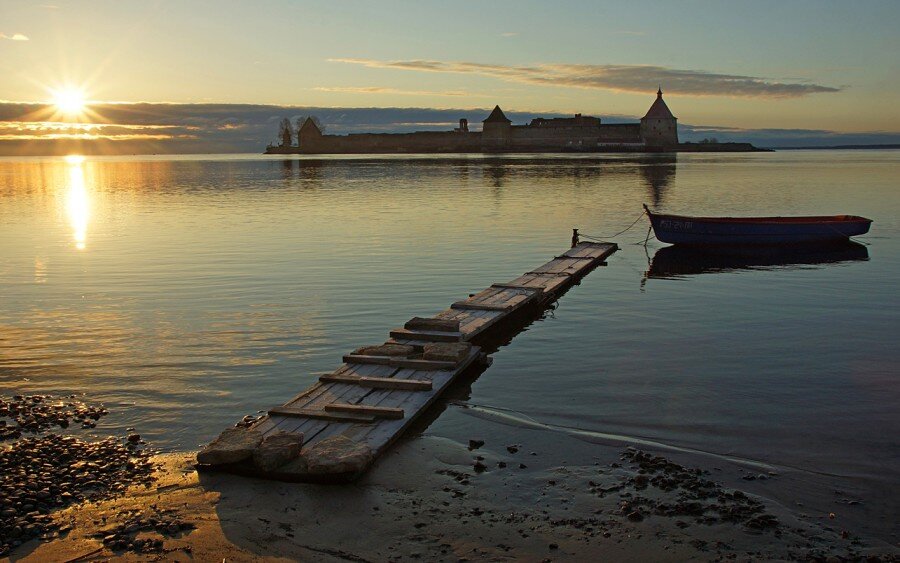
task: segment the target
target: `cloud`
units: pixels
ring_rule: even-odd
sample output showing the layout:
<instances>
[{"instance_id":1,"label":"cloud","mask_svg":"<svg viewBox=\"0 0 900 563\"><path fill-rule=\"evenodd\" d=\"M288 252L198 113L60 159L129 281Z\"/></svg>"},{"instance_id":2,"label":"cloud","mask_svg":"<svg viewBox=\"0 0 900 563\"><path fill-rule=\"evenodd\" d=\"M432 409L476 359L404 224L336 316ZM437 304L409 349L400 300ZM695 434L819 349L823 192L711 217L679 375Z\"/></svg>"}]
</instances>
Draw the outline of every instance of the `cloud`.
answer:
<instances>
[{"instance_id":1,"label":"cloud","mask_svg":"<svg viewBox=\"0 0 900 563\"><path fill-rule=\"evenodd\" d=\"M811 94L838 92L840 88L808 83L787 83L758 77L702 71L676 69L651 65L602 65L557 63L522 66L468 62L451 62L431 60L409 60L387 61L357 58L335 58L328 61L359 65L371 68L394 69L424 72L473 74L498 78L502 80L549 86L560 86L637 93L646 93L655 90L658 84L663 84L667 93L688 96L717 96L759 98L795 98Z\"/></svg>"},{"instance_id":2,"label":"cloud","mask_svg":"<svg viewBox=\"0 0 900 563\"><path fill-rule=\"evenodd\" d=\"M387 87L367 86L369 87L316 87L314 90L326 92L351 93L372 94L389 94L419 96L424 96L481 97L465 91L440 91L418 90L405 90Z\"/></svg>"},{"instance_id":3,"label":"cloud","mask_svg":"<svg viewBox=\"0 0 900 563\"><path fill-rule=\"evenodd\" d=\"M16 33L11 36L5 35L7 34L0 33L0 39L5 39L15 41L29 41L29 38L23 34L19 33Z\"/></svg>"}]
</instances>

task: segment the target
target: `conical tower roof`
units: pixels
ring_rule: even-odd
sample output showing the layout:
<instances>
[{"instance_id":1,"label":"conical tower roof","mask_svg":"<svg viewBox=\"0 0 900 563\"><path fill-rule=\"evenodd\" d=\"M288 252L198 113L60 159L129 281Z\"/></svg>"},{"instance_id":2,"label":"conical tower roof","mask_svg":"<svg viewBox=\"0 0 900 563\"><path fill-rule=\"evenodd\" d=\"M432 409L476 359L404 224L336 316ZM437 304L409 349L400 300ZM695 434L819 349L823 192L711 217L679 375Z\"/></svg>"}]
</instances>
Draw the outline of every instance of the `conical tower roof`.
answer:
<instances>
[{"instance_id":1,"label":"conical tower roof","mask_svg":"<svg viewBox=\"0 0 900 563\"><path fill-rule=\"evenodd\" d=\"M316 132L321 133L321 131L318 126L312 118L308 116L298 131L298 133L312 131Z\"/></svg>"},{"instance_id":2,"label":"conical tower roof","mask_svg":"<svg viewBox=\"0 0 900 563\"><path fill-rule=\"evenodd\" d=\"M497 104L490 114L482 123L499 122L511 123L511 121L505 116L503 112Z\"/></svg>"},{"instance_id":3,"label":"conical tower roof","mask_svg":"<svg viewBox=\"0 0 900 563\"><path fill-rule=\"evenodd\" d=\"M662 97L661 87L657 93L657 97L646 114L643 119L651 118L662 119L676 119L669 109Z\"/></svg>"}]
</instances>

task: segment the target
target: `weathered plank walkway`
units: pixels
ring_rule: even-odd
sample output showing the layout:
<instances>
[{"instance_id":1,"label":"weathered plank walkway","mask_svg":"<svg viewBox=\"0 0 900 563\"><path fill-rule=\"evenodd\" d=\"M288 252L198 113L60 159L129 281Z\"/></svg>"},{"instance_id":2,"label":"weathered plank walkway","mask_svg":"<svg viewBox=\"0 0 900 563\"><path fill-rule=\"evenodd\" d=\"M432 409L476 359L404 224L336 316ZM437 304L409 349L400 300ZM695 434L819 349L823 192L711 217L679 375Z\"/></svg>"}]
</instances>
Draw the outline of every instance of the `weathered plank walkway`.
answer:
<instances>
[{"instance_id":1,"label":"weathered plank walkway","mask_svg":"<svg viewBox=\"0 0 900 563\"><path fill-rule=\"evenodd\" d=\"M355 479L408 428L456 378L475 363L486 359L477 343L510 329L505 321L530 320L619 248L615 244L583 242L543 265L507 283L496 284L464 300L456 302L430 319L413 319L403 327L390 331L390 338L384 345L362 348L345 356L340 367L280 407L275 407L249 428L227 430L198 455L198 468L223 470L285 480L308 481L340 481Z\"/></svg>"}]
</instances>

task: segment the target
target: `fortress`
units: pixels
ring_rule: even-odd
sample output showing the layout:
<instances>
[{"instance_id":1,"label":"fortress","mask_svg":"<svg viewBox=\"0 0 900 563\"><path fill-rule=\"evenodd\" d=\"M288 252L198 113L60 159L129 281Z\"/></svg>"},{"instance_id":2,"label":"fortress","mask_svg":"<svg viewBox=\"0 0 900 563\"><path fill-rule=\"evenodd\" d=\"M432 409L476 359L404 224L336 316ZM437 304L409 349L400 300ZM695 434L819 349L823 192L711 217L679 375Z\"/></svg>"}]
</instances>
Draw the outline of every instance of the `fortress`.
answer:
<instances>
[{"instance_id":1,"label":"fortress","mask_svg":"<svg viewBox=\"0 0 900 563\"><path fill-rule=\"evenodd\" d=\"M683 150L755 150L750 144L731 143L717 147L679 143L676 118L665 103L661 89L651 107L638 123L614 124L602 124L600 118L578 114L570 118L534 119L526 125L513 125L498 105L483 122L482 131L469 131L467 119L460 119L458 127L451 131L425 131L409 133L353 133L346 135L325 135L313 118L307 118L296 133L297 145L292 144L294 136L289 127L283 127L280 133L280 144L267 146L266 154L372 154L381 153L550 152L667 152Z\"/></svg>"}]
</instances>

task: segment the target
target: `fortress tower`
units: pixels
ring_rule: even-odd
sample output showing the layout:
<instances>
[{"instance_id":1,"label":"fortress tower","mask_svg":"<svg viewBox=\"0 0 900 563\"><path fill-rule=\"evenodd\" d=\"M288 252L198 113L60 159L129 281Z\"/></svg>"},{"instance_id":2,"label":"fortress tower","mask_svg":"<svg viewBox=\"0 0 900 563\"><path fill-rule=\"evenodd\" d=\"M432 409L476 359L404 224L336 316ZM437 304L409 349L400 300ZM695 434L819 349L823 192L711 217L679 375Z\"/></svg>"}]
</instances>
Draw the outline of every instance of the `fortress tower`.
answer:
<instances>
[{"instance_id":1,"label":"fortress tower","mask_svg":"<svg viewBox=\"0 0 900 563\"><path fill-rule=\"evenodd\" d=\"M511 122L504 114L498 104L483 122L482 143L483 147L500 149L509 146L511 142L512 131Z\"/></svg>"},{"instance_id":2,"label":"fortress tower","mask_svg":"<svg viewBox=\"0 0 900 563\"><path fill-rule=\"evenodd\" d=\"M648 146L661 147L678 145L677 124L677 119L671 112L664 101L661 87L657 93L657 97L644 117L640 120L640 127L641 137Z\"/></svg>"},{"instance_id":3,"label":"fortress tower","mask_svg":"<svg viewBox=\"0 0 900 563\"><path fill-rule=\"evenodd\" d=\"M322 132L311 117L307 117L297 133L298 141L298 146L301 148L309 148L317 146L323 137Z\"/></svg>"}]
</instances>

